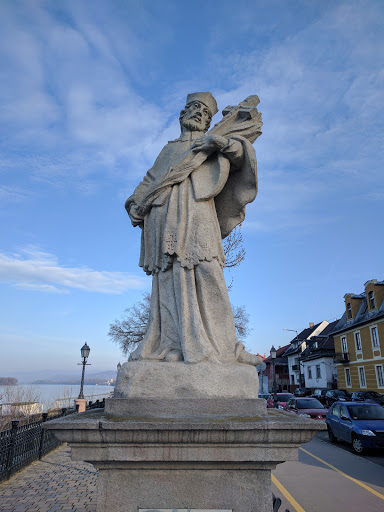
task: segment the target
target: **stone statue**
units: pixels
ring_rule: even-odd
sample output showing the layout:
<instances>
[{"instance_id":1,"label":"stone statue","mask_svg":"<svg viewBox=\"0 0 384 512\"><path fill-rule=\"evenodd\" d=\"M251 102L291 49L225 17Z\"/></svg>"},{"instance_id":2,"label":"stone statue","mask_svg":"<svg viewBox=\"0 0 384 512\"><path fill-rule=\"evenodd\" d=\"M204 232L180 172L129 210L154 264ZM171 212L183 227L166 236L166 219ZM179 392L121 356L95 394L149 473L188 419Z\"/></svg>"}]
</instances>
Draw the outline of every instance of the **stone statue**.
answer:
<instances>
[{"instance_id":1,"label":"stone statue","mask_svg":"<svg viewBox=\"0 0 384 512\"><path fill-rule=\"evenodd\" d=\"M130 357L130 361L158 361L194 363L207 362L219 364L243 363L256 365L262 362L260 358L245 351L244 345L237 340L233 315L223 274L224 256L222 241L245 217L245 205L255 199L257 190L256 156L252 144L261 132L261 115L255 107L259 102L257 96L250 96L237 107L226 107L223 119L208 132L212 116L218 112L216 101L210 92L188 94L185 108L180 113L181 136L168 143L159 154L153 166L126 202L125 206L133 225L142 228L140 263L146 273L153 276L150 318L145 336Z\"/></svg>"}]
</instances>

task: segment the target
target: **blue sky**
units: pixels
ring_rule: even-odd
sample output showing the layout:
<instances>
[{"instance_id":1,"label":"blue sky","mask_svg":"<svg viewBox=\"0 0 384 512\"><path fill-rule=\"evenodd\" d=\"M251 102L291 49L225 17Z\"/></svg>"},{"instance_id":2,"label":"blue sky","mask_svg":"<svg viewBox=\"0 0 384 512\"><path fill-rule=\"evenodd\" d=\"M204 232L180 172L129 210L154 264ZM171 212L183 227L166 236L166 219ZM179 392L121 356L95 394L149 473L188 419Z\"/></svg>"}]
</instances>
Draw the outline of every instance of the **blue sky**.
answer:
<instances>
[{"instance_id":1,"label":"blue sky","mask_svg":"<svg viewBox=\"0 0 384 512\"><path fill-rule=\"evenodd\" d=\"M112 369L123 357L107 336L109 324L150 289L150 280L138 266L139 228L132 229L123 204L166 142L178 136L178 115L189 92L209 90L216 96L220 110L257 93L264 122L263 135L254 143L258 157L259 195L249 208L242 228L247 260L228 276L235 280L230 296L232 303L247 306L253 328L247 344L250 351L269 352L271 345L284 346L293 337L282 328L302 330L310 322L331 321L343 313L343 297L346 292L361 292L367 279L383 279L383 212L384 1L293 0L164 2L119 0L1 0L0 5L0 243L1 345L0 374L14 374L17 370L73 369L80 360L80 348L86 340L91 348L90 362L94 370Z\"/></svg>"}]
</instances>

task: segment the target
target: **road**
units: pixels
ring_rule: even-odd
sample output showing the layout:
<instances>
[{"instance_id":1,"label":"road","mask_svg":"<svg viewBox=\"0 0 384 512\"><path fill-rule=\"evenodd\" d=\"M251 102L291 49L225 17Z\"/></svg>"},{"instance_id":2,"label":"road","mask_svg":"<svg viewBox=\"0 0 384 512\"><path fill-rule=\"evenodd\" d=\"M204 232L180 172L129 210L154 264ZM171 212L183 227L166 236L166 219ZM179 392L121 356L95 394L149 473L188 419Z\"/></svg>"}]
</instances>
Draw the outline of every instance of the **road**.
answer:
<instances>
[{"instance_id":1,"label":"road","mask_svg":"<svg viewBox=\"0 0 384 512\"><path fill-rule=\"evenodd\" d=\"M278 512L284 512L286 508L291 512L384 512L384 450L378 453L372 452L366 456L355 455L348 444L341 442L334 444L330 443L326 432L320 432L311 442L303 445L299 450L299 461L280 464L273 472L272 481L274 494L280 497L283 502Z\"/></svg>"}]
</instances>

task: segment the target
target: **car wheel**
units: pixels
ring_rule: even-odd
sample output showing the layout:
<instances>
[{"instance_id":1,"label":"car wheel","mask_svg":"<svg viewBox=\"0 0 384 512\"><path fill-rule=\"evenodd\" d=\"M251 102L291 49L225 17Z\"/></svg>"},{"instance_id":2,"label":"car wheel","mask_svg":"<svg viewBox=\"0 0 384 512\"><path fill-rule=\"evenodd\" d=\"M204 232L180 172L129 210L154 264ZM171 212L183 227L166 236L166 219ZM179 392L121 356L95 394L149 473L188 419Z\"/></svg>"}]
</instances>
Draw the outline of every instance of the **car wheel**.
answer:
<instances>
[{"instance_id":1,"label":"car wheel","mask_svg":"<svg viewBox=\"0 0 384 512\"><path fill-rule=\"evenodd\" d=\"M337 438L334 435L330 426L328 425L327 424L328 436L331 443L335 443L337 442Z\"/></svg>"},{"instance_id":2,"label":"car wheel","mask_svg":"<svg viewBox=\"0 0 384 512\"><path fill-rule=\"evenodd\" d=\"M352 439L352 446L353 450L355 453L360 455L364 453L364 447L362 442L358 437L354 436Z\"/></svg>"}]
</instances>

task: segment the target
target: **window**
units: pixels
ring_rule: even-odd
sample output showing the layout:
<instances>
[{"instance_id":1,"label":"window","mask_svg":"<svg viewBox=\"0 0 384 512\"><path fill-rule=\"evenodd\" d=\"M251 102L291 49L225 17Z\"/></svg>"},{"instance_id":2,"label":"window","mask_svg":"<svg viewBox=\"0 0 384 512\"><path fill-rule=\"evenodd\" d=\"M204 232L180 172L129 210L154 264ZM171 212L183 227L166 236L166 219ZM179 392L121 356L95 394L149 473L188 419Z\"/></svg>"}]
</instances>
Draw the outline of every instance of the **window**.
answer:
<instances>
[{"instance_id":1,"label":"window","mask_svg":"<svg viewBox=\"0 0 384 512\"><path fill-rule=\"evenodd\" d=\"M378 348L379 346L379 342L377 328L378 327L375 326L371 327L371 335L372 345L374 348Z\"/></svg>"},{"instance_id":2,"label":"window","mask_svg":"<svg viewBox=\"0 0 384 512\"><path fill-rule=\"evenodd\" d=\"M340 417L341 419L348 418L348 414L347 409L345 405L340 405Z\"/></svg>"},{"instance_id":3,"label":"window","mask_svg":"<svg viewBox=\"0 0 384 512\"><path fill-rule=\"evenodd\" d=\"M356 347L356 351L359 352L361 352L362 348L361 345L361 341L360 332L358 331L354 333Z\"/></svg>"},{"instance_id":4,"label":"window","mask_svg":"<svg viewBox=\"0 0 384 512\"><path fill-rule=\"evenodd\" d=\"M352 314L351 303L347 303L347 319L352 319Z\"/></svg>"},{"instance_id":5,"label":"window","mask_svg":"<svg viewBox=\"0 0 384 512\"><path fill-rule=\"evenodd\" d=\"M340 417L340 406L341 405L337 404L333 407L332 411L332 415L338 417Z\"/></svg>"},{"instance_id":6,"label":"window","mask_svg":"<svg viewBox=\"0 0 384 512\"><path fill-rule=\"evenodd\" d=\"M376 365L376 376L379 389L380 388L384 388L384 380L383 365Z\"/></svg>"},{"instance_id":7,"label":"window","mask_svg":"<svg viewBox=\"0 0 384 512\"><path fill-rule=\"evenodd\" d=\"M374 292L372 291L370 291L368 295L369 303L370 310L375 309L375 303Z\"/></svg>"},{"instance_id":8,"label":"window","mask_svg":"<svg viewBox=\"0 0 384 512\"><path fill-rule=\"evenodd\" d=\"M308 366L307 371L308 375L308 379L312 379L312 370L311 366Z\"/></svg>"},{"instance_id":9,"label":"window","mask_svg":"<svg viewBox=\"0 0 384 512\"><path fill-rule=\"evenodd\" d=\"M316 378L319 379L321 378L321 369L320 365L316 365Z\"/></svg>"},{"instance_id":10,"label":"window","mask_svg":"<svg viewBox=\"0 0 384 512\"><path fill-rule=\"evenodd\" d=\"M366 388L365 370L364 367L359 367L359 371L360 387L362 388Z\"/></svg>"},{"instance_id":11,"label":"window","mask_svg":"<svg viewBox=\"0 0 384 512\"><path fill-rule=\"evenodd\" d=\"M347 340L347 339L344 335L341 339L342 348L342 352L343 354L347 354L348 353Z\"/></svg>"},{"instance_id":12,"label":"window","mask_svg":"<svg viewBox=\"0 0 384 512\"><path fill-rule=\"evenodd\" d=\"M350 370L349 368L345 368L345 375L346 387L351 387L351 379Z\"/></svg>"}]
</instances>

